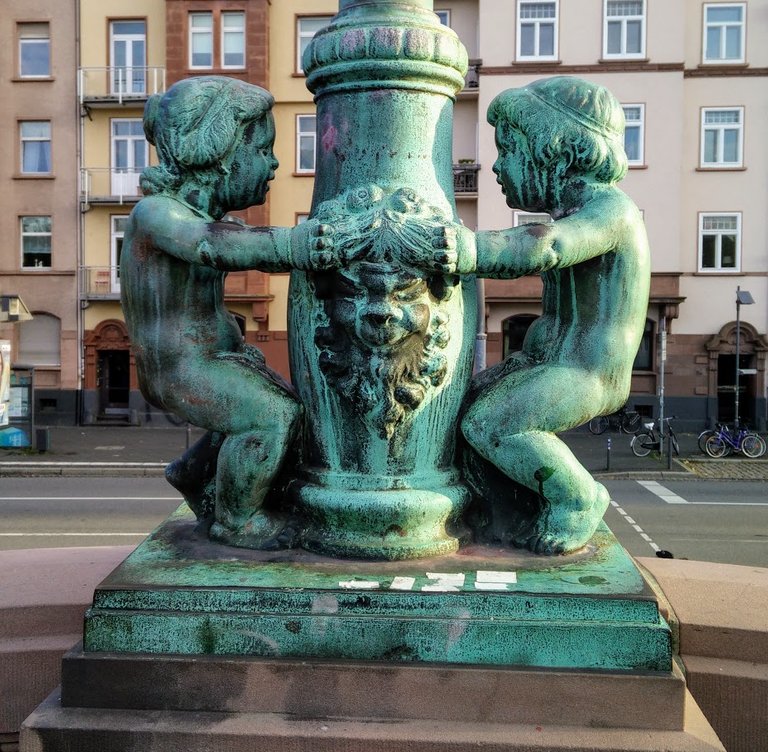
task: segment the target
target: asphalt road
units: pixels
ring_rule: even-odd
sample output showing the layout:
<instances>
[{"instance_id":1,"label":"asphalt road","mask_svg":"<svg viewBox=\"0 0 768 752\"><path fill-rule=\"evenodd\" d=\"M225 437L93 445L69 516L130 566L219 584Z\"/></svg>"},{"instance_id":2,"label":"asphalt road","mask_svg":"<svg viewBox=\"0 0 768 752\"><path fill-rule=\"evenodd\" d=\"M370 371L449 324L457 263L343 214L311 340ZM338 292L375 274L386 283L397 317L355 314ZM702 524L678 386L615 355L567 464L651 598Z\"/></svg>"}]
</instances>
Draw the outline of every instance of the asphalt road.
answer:
<instances>
[{"instance_id":1,"label":"asphalt road","mask_svg":"<svg viewBox=\"0 0 768 752\"><path fill-rule=\"evenodd\" d=\"M768 567L768 501L764 482L751 482L687 480L657 481L611 480L605 482L614 500L606 515L606 522L629 552L636 556L652 556L657 548L669 551L677 558ZM0 549L37 548L65 546L97 546L138 543L174 509L181 503L181 497L161 478L48 477L26 478L0 478Z\"/></svg>"}]
</instances>

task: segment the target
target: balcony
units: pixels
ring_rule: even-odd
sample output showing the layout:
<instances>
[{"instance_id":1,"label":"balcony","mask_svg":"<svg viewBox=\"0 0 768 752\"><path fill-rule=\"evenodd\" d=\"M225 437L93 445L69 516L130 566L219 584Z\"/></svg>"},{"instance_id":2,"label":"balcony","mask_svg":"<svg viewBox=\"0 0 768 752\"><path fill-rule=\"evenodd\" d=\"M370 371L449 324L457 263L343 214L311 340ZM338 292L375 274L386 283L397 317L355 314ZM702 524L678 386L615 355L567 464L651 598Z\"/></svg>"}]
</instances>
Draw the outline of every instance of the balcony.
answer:
<instances>
[{"instance_id":1,"label":"balcony","mask_svg":"<svg viewBox=\"0 0 768 752\"><path fill-rule=\"evenodd\" d=\"M137 202L142 196L139 186L139 178L143 168L81 168L80 175L80 197L81 203L87 206L94 204L112 204L123 205Z\"/></svg>"},{"instance_id":2,"label":"balcony","mask_svg":"<svg viewBox=\"0 0 768 752\"><path fill-rule=\"evenodd\" d=\"M479 92L479 74L482 63L482 60L469 60L468 69L466 74L464 87L459 93L459 97L477 97Z\"/></svg>"},{"instance_id":3,"label":"balcony","mask_svg":"<svg viewBox=\"0 0 768 752\"><path fill-rule=\"evenodd\" d=\"M166 91L166 67L154 67L88 67L78 69L78 95L80 104L92 107L131 104L142 105L151 94L160 93Z\"/></svg>"},{"instance_id":4,"label":"balcony","mask_svg":"<svg viewBox=\"0 0 768 752\"><path fill-rule=\"evenodd\" d=\"M477 196L477 175L480 168L479 164L472 162L462 162L453 165L453 173L454 191L457 198L472 198Z\"/></svg>"},{"instance_id":5,"label":"balcony","mask_svg":"<svg viewBox=\"0 0 768 752\"><path fill-rule=\"evenodd\" d=\"M79 268L80 282L80 293L82 298L86 300L119 300L120 294L119 268L115 266L88 266Z\"/></svg>"}]
</instances>

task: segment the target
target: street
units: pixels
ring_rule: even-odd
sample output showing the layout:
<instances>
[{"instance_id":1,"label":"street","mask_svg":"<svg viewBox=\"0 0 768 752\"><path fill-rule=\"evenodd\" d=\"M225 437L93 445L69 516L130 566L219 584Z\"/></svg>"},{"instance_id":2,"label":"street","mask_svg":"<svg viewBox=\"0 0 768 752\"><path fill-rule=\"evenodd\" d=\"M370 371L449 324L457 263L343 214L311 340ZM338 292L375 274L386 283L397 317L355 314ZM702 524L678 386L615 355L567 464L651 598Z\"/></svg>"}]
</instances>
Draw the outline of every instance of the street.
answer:
<instances>
[{"instance_id":1,"label":"street","mask_svg":"<svg viewBox=\"0 0 768 752\"><path fill-rule=\"evenodd\" d=\"M656 549L668 550L677 558L764 567L768 567L768 502L763 482L685 480L652 481L622 480L605 480L613 501L604 519L628 552L635 556L653 556ZM174 509L181 503L181 497L161 478L41 477L36 478L0 477L0 550L68 546L97 546L138 543Z\"/></svg>"}]
</instances>

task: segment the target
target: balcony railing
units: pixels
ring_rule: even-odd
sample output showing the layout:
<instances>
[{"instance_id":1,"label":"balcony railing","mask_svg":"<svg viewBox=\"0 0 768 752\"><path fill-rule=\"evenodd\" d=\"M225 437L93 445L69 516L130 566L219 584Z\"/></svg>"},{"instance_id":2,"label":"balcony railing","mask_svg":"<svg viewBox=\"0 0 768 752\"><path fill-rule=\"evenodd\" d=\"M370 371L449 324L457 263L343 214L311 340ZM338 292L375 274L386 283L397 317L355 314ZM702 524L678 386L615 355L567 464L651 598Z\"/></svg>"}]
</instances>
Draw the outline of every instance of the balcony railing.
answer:
<instances>
[{"instance_id":1,"label":"balcony railing","mask_svg":"<svg viewBox=\"0 0 768 752\"><path fill-rule=\"evenodd\" d=\"M465 78L464 91L471 90L477 91L479 87L479 69L482 64L482 60L470 60Z\"/></svg>"},{"instance_id":2,"label":"balcony railing","mask_svg":"<svg viewBox=\"0 0 768 752\"><path fill-rule=\"evenodd\" d=\"M137 202L142 196L139 186L139 178L143 168L81 168L80 191L81 201L86 204L95 203L107 203L120 204Z\"/></svg>"},{"instance_id":3,"label":"balcony railing","mask_svg":"<svg viewBox=\"0 0 768 752\"><path fill-rule=\"evenodd\" d=\"M81 104L102 101L109 103L114 102L122 103L126 101L143 101L151 94L164 92L166 88L166 67L155 66L153 67L90 67L80 68L78 72L78 95Z\"/></svg>"},{"instance_id":4,"label":"balcony railing","mask_svg":"<svg viewBox=\"0 0 768 752\"><path fill-rule=\"evenodd\" d=\"M453 170L454 192L457 194L476 194L478 189L477 186L477 174L481 166L476 163L460 163L453 165Z\"/></svg>"},{"instance_id":5,"label":"balcony railing","mask_svg":"<svg viewBox=\"0 0 768 752\"><path fill-rule=\"evenodd\" d=\"M89 300L102 299L119 299L120 295L119 269L115 266L87 266L80 268L80 289L82 297Z\"/></svg>"}]
</instances>

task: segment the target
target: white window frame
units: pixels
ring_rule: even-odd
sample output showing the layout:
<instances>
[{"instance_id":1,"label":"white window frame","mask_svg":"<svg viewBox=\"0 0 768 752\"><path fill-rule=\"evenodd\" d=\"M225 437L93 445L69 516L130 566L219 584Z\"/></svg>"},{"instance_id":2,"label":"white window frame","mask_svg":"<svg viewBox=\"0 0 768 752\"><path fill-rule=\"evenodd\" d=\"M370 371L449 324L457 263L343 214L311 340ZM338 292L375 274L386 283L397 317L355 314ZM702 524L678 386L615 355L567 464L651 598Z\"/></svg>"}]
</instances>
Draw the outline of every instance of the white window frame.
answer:
<instances>
[{"instance_id":1,"label":"white window frame","mask_svg":"<svg viewBox=\"0 0 768 752\"><path fill-rule=\"evenodd\" d=\"M745 63L745 56L747 9L746 3L742 2L734 3L705 3L703 7L703 17L702 60L703 64L729 65ZM707 33L710 27L721 27L720 52L724 54L726 36L724 31L727 27L740 27L740 54L738 58L727 58L721 55L717 57L707 57ZM727 22L709 23L707 18L709 10L717 8L725 8L728 7L740 7L742 12L742 18L740 22Z\"/></svg>"},{"instance_id":2,"label":"white window frame","mask_svg":"<svg viewBox=\"0 0 768 752\"><path fill-rule=\"evenodd\" d=\"M47 21L33 22L17 22L18 58L18 72L19 78L28 79L47 79L51 77L51 52L50 23ZM47 68L47 72L35 74L24 73L23 66L23 47L33 45L45 45L48 57ZM43 35L41 30L44 26L47 32ZM28 27L29 31L25 34L24 27ZM32 35L39 31L39 35ZM38 27L36 30L29 27Z\"/></svg>"},{"instance_id":3,"label":"white window frame","mask_svg":"<svg viewBox=\"0 0 768 752\"><path fill-rule=\"evenodd\" d=\"M741 212L700 212L698 226L698 271L705 274L710 273L718 274L727 273L740 273L741 264L742 217ZM722 237L727 234L736 234L735 267L722 267ZM713 235L719 240L716 244L716 267L705 267L703 263L703 244L705 235L709 236ZM704 230L705 219L711 217L727 217L736 219L736 230Z\"/></svg>"},{"instance_id":4,"label":"white window frame","mask_svg":"<svg viewBox=\"0 0 768 752\"><path fill-rule=\"evenodd\" d=\"M310 130L302 128L302 120L306 118L312 118L316 121L316 114L300 114L296 116L296 174L314 174L316 170L317 160L317 148L316 125ZM302 167L301 162L301 147L302 139L312 139L314 146L314 156L312 168Z\"/></svg>"},{"instance_id":5,"label":"white window frame","mask_svg":"<svg viewBox=\"0 0 768 752\"><path fill-rule=\"evenodd\" d=\"M549 61L558 59L559 36L558 32L559 22L559 0L518 0L517 5L516 48L516 60L521 61ZM522 19L521 12L523 5L542 5L540 4L555 5L555 14L553 18L539 19ZM536 50L533 55L523 55L521 51L523 21L527 24L531 23L535 26ZM541 32L540 28L544 23L553 25L553 54L540 54L539 49Z\"/></svg>"},{"instance_id":6,"label":"white window frame","mask_svg":"<svg viewBox=\"0 0 768 752\"><path fill-rule=\"evenodd\" d=\"M113 293L120 293L120 287L119 261L118 254L118 240L124 240L125 229L118 229L117 225L121 221L127 222L129 215L110 215L110 277L111 289Z\"/></svg>"},{"instance_id":7,"label":"white window frame","mask_svg":"<svg viewBox=\"0 0 768 752\"><path fill-rule=\"evenodd\" d=\"M246 15L245 11L240 10L236 11L222 11L220 20L221 22L221 31L220 35L221 41L221 68L241 70L246 67ZM242 63L238 65L229 65L225 64L225 57L226 47L225 40L228 35L233 36L237 35L241 38L242 44ZM242 26L227 28L227 20L232 20L236 17L242 18Z\"/></svg>"},{"instance_id":8,"label":"white window frame","mask_svg":"<svg viewBox=\"0 0 768 752\"><path fill-rule=\"evenodd\" d=\"M140 174L149 164L149 150L150 146L145 137L141 118L110 118L110 190L112 195L121 196L137 196L141 194L139 186ZM126 165L117 165L118 142L125 143ZM130 124L138 133L124 134L116 134L117 127L121 124ZM143 143L144 159L142 164L137 164L135 157L135 148L137 143Z\"/></svg>"},{"instance_id":9,"label":"white window frame","mask_svg":"<svg viewBox=\"0 0 768 752\"><path fill-rule=\"evenodd\" d=\"M111 83L110 90L112 94L123 94L142 95L146 93L147 83L147 25L145 19L111 19L109 24L110 46L110 75ZM142 32L118 32L118 25L129 24L140 24L144 27ZM117 44L122 42L125 46L125 62L122 66L117 64ZM138 59L134 59L135 45L140 42L141 53Z\"/></svg>"},{"instance_id":10,"label":"white window frame","mask_svg":"<svg viewBox=\"0 0 768 752\"><path fill-rule=\"evenodd\" d=\"M604 21L603 34L603 59L644 59L646 55L646 29L647 5L646 0L635 0L642 3L642 11L640 15L608 16L608 4L615 0L604 0L603 7L603 17ZM640 42L640 52L627 52L627 21L639 21L641 25ZM610 23L619 23L621 27L621 50L617 52L609 52L608 48L609 34L609 27Z\"/></svg>"},{"instance_id":11,"label":"white window frame","mask_svg":"<svg viewBox=\"0 0 768 752\"><path fill-rule=\"evenodd\" d=\"M326 15L314 15L310 16L296 16L296 34L295 39L296 51L295 72L300 75L304 73L302 60L303 50L306 46L312 40L319 29L311 32L307 30L302 30L302 23L306 21L324 21L326 26L334 16Z\"/></svg>"},{"instance_id":12,"label":"white window frame","mask_svg":"<svg viewBox=\"0 0 768 752\"><path fill-rule=\"evenodd\" d=\"M214 20L212 11L196 11L188 13L188 65L190 70L209 70L213 68L214 62ZM210 44L210 64L204 65L193 65L193 59L194 45L193 41L196 36L208 36ZM208 18L210 22L209 28L195 27L192 20L196 17L199 18Z\"/></svg>"},{"instance_id":13,"label":"white window frame","mask_svg":"<svg viewBox=\"0 0 768 752\"><path fill-rule=\"evenodd\" d=\"M49 270L53 267L52 250L52 228L53 224L51 215L21 215L19 219L20 245L20 267L24 270ZM25 253L24 244L25 238L43 238L48 237L49 254L48 252L49 262L47 266L42 264L28 265L24 264L24 257ZM42 218L48 218L50 230L40 232L24 230L24 219L39 219Z\"/></svg>"},{"instance_id":14,"label":"white window frame","mask_svg":"<svg viewBox=\"0 0 768 752\"><path fill-rule=\"evenodd\" d=\"M645 104L641 103L622 103L622 108L625 113L625 153L626 151L626 133L630 128L639 131L639 154L637 159L630 159L627 154L628 166L645 166L645 160L644 144L645 134ZM635 108L639 109L640 115L640 120L626 120L626 110L629 108Z\"/></svg>"},{"instance_id":15,"label":"white window frame","mask_svg":"<svg viewBox=\"0 0 768 752\"><path fill-rule=\"evenodd\" d=\"M708 169L735 169L743 167L744 142L744 106L734 106L732 107L702 107L701 112L700 155L700 167ZM738 132L738 159L734 162L727 162L722 159L723 155L724 134L725 130L734 130ZM705 158L705 138L707 131L719 131L718 159L713 162L707 162ZM705 122L707 113L716 112L739 112L739 123L708 124Z\"/></svg>"},{"instance_id":16,"label":"white window frame","mask_svg":"<svg viewBox=\"0 0 768 752\"><path fill-rule=\"evenodd\" d=\"M450 9L435 9L434 12L438 17L441 24L447 27L451 28L451 13Z\"/></svg>"},{"instance_id":17,"label":"white window frame","mask_svg":"<svg viewBox=\"0 0 768 752\"><path fill-rule=\"evenodd\" d=\"M27 176L44 176L51 175L53 170L52 149L52 129L50 120L21 120L19 123L19 144L20 148L19 161L20 174ZM48 144L48 153L49 169L46 171L28 171L24 170L24 148L26 143L31 143L34 142L43 142ZM28 123L46 123L48 127L48 136L24 136L23 131L23 126Z\"/></svg>"}]
</instances>

